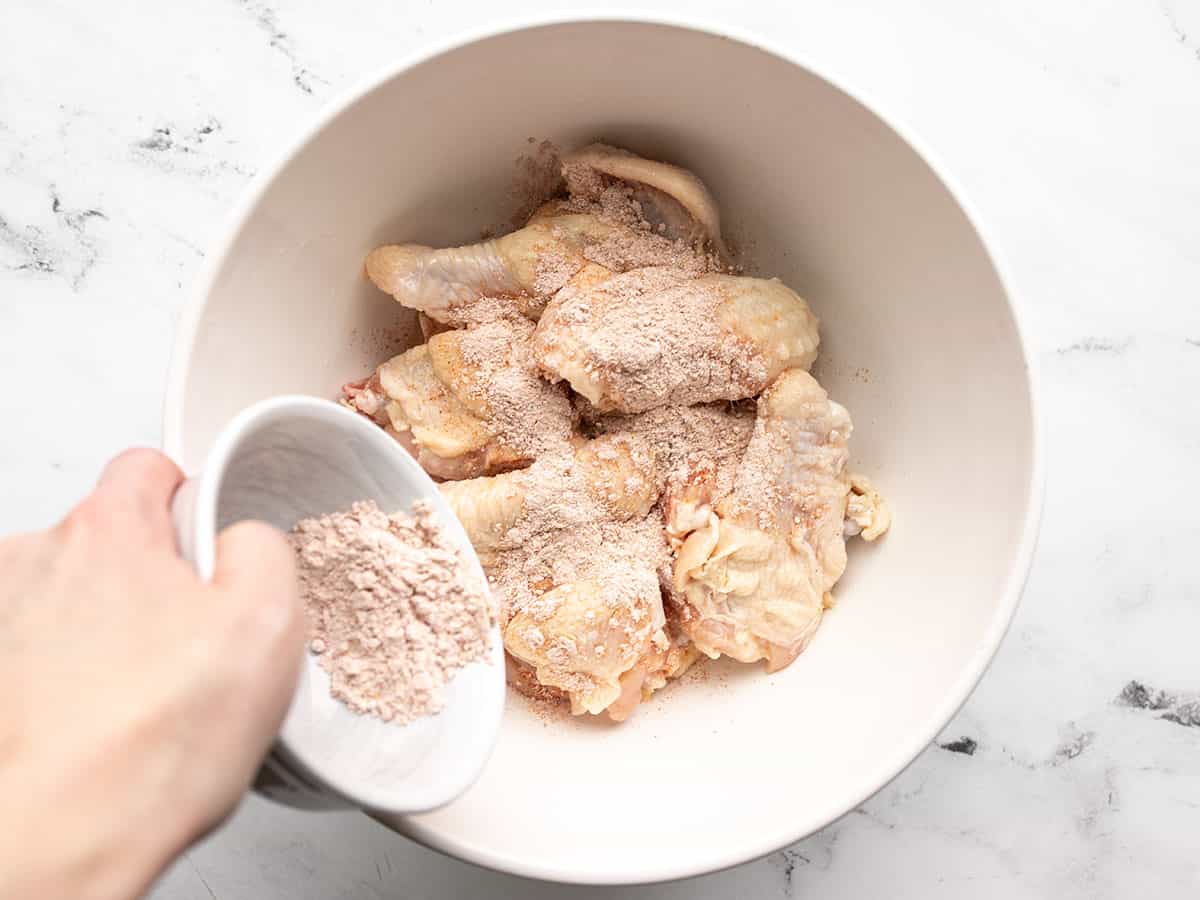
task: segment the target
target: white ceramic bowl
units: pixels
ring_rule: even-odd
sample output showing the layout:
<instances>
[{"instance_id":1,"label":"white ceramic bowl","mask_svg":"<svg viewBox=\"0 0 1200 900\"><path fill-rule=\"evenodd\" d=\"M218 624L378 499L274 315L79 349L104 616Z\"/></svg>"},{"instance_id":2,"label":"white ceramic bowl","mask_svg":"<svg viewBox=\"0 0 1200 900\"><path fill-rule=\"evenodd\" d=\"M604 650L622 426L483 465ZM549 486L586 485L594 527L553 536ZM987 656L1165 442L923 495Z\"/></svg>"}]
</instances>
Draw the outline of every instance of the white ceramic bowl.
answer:
<instances>
[{"instance_id":1,"label":"white ceramic bowl","mask_svg":"<svg viewBox=\"0 0 1200 900\"><path fill-rule=\"evenodd\" d=\"M807 651L787 670L769 677L757 668L713 667L709 679L674 685L619 728L590 720L544 723L523 702L510 702L496 750L481 780L461 799L434 814L387 820L395 829L455 856L510 872L571 882L628 883L682 877L734 864L781 847L831 822L887 783L931 741L969 694L997 647L1018 601L1034 543L1041 487L1040 438L1030 363L998 264L959 199L921 153L876 114L786 53L692 28L626 20L546 23L486 35L401 63L336 104L286 156L264 173L237 213L179 333L166 405L166 447L194 468L226 419L251 402L279 392L329 396L416 335L410 318L362 278L362 259L371 247L386 241L465 242L511 215L513 163L532 137L571 147L597 138L694 169L714 191L731 235L757 273L779 276L808 299L822 320L821 380L855 417L852 462L883 489L896 511L894 531L876 546L854 545L834 610Z\"/></svg>"}]
</instances>

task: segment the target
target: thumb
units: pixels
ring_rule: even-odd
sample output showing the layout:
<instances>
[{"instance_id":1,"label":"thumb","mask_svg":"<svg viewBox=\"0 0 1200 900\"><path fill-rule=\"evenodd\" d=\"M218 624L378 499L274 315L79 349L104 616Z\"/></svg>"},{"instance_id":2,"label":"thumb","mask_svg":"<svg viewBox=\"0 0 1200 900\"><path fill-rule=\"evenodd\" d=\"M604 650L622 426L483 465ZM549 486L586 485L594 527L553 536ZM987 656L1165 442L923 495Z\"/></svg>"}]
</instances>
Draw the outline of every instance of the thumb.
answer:
<instances>
[{"instance_id":1,"label":"thumb","mask_svg":"<svg viewBox=\"0 0 1200 900\"><path fill-rule=\"evenodd\" d=\"M254 775L277 734L293 696L302 665L305 618L296 577L293 551L282 534L264 523L247 521L229 527L217 537L215 574L196 608L213 630L212 638L220 658L211 662L210 688L220 709L221 728L208 733L208 755L220 771L213 776L192 839L198 839L227 815L243 791L252 783Z\"/></svg>"},{"instance_id":2,"label":"thumb","mask_svg":"<svg viewBox=\"0 0 1200 900\"><path fill-rule=\"evenodd\" d=\"M294 554L286 538L276 529L260 521L241 521L225 529L217 538L215 570L212 584L225 589L236 590L254 589L278 593L287 591L296 595Z\"/></svg>"},{"instance_id":3,"label":"thumb","mask_svg":"<svg viewBox=\"0 0 1200 900\"><path fill-rule=\"evenodd\" d=\"M297 580L294 553L284 536L271 526L255 521L244 521L229 527L220 534L217 541L215 570L212 583L227 605L227 610L233 618L240 640L265 652L264 663L271 670L263 673L268 682L278 685L283 698L290 699L303 655L307 624Z\"/></svg>"}]
</instances>

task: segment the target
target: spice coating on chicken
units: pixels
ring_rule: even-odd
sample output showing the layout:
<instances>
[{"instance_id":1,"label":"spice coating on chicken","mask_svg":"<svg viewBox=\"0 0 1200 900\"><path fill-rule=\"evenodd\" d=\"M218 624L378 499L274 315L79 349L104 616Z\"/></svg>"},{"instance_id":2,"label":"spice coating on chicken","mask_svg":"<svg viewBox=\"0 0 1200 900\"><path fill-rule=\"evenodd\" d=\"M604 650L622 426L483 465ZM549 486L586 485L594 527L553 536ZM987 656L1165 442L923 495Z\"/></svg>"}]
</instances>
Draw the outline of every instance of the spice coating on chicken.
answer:
<instances>
[{"instance_id":1,"label":"spice coating on chicken","mask_svg":"<svg viewBox=\"0 0 1200 900\"><path fill-rule=\"evenodd\" d=\"M830 400L815 379L801 370L788 370L760 397L756 427L738 472L733 492L709 510L694 501L684 521L668 521L668 529L684 536L674 567L674 585L685 601L684 628L700 650L711 656L723 654L744 662L766 659L773 670L784 666L797 656L815 631L825 607L831 603L830 591L847 564L843 528L849 484L846 468L851 422L847 410Z\"/></svg>"},{"instance_id":2,"label":"spice coating on chicken","mask_svg":"<svg viewBox=\"0 0 1200 900\"><path fill-rule=\"evenodd\" d=\"M400 354L344 388L342 402L386 428L435 477L477 551L502 606L502 629L511 680L518 690L567 702L574 714L604 714L617 722L703 656L765 662L771 671L789 664L813 638L846 564L846 538L856 535L873 542L891 525L891 508L868 480L847 470L851 417L808 373L819 348L818 320L803 298L778 279L747 277L732 265L722 237L718 206L705 184L688 170L599 143L561 157L562 194L540 204L522 228L460 248L397 243L372 250L364 266L372 282L417 314L426 343Z\"/></svg>"},{"instance_id":3,"label":"spice coating on chicken","mask_svg":"<svg viewBox=\"0 0 1200 900\"><path fill-rule=\"evenodd\" d=\"M549 377L566 381L600 411L632 413L663 406L676 406L755 397L786 368L808 368L817 356L819 322L802 299L779 281L715 274L691 278L666 268L645 268L618 275L585 287L570 286L559 291L540 319L532 341L536 362Z\"/></svg>"},{"instance_id":4,"label":"spice coating on chicken","mask_svg":"<svg viewBox=\"0 0 1200 900\"><path fill-rule=\"evenodd\" d=\"M533 669L539 683L563 690L576 714L603 712L629 693L627 674L637 668L638 691L669 667L682 668L682 654L667 636L657 569L667 550L657 517L651 514L662 480L654 452L636 437L615 434L579 443L571 454L545 457L526 470L442 485L443 493L474 544L502 603L502 631L509 654ZM628 715L629 708L619 705L610 715ZM658 551L647 558L647 545Z\"/></svg>"}]
</instances>

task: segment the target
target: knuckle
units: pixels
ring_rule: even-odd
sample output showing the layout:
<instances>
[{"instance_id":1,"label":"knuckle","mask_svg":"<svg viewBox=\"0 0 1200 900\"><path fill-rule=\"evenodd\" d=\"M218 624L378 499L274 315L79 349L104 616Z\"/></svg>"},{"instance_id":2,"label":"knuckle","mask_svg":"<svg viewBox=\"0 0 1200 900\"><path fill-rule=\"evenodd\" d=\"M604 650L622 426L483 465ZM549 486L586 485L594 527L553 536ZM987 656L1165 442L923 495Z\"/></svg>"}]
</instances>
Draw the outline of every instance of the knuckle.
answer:
<instances>
[{"instance_id":1,"label":"knuckle","mask_svg":"<svg viewBox=\"0 0 1200 900\"><path fill-rule=\"evenodd\" d=\"M123 528L145 532L147 527L156 532L161 530L165 511L173 489L182 475L172 461L158 451L144 448L136 448L122 452L108 464L93 494L103 505L108 516L119 520Z\"/></svg>"},{"instance_id":2,"label":"knuckle","mask_svg":"<svg viewBox=\"0 0 1200 900\"><path fill-rule=\"evenodd\" d=\"M162 465L165 458L162 453L151 448L136 447L122 451L113 460L113 464L119 464L134 469L145 469L156 468Z\"/></svg>"},{"instance_id":3,"label":"knuckle","mask_svg":"<svg viewBox=\"0 0 1200 900\"><path fill-rule=\"evenodd\" d=\"M143 501L153 496L156 479L168 466L174 466L167 457L155 450L144 448L133 448L122 452L110 463L110 468L123 470L126 476L121 482L121 489L131 495L137 501Z\"/></svg>"},{"instance_id":4,"label":"knuckle","mask_svg":"<svg viewBox=\"0 0 1200 900\"><path fill-rule=\"evenodd\" d=\"M59 526L60 533L67 537L107 533L113 516L112 504L105 493L97 491L87 496L68 512Z\"/></svg>"}]
</instances>

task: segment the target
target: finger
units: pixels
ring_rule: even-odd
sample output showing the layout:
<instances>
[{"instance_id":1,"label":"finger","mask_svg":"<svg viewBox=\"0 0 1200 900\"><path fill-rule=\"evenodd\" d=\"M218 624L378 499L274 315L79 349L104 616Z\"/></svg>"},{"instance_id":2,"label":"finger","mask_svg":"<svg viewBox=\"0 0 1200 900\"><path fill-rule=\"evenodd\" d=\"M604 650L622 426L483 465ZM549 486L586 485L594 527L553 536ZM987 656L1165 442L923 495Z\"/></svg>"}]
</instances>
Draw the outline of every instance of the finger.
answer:
<instances>
[{"instance_id":1,"label":"finger","mask_svg":"<svg viewBox=\"0 0 1200 900\"><path fill-rule=\"evenodd\" d=\"M154 501L158 505L165 504L184 477L183 473L173 461L160 451L148 448L132 448L121 453L111 460L102 473L96 488L112 488Z\"/></svg>"},{"instance_id":2,"label":"finger","mask_svg":"<svg viewBox=\"0 0 1200 900\"><path fill-rule=\"evenodd\" d=\"M282 533L264 522L248 520L234 524L222 531L217 540L217 555L213 583L232 590L252 589L296 595L294 554L289 543Z\"/></svg>"},{"instance_id":3,"label":"finger","mask_svg":"<svg viewBox=\"0 0 1200 900\"><path fill-rule=\"evenodd\" d=\"M84 536L88 545L109 547L113 541L131 546L174 549L174 531L170 516L170 501L183 476L177 466L161 453L147 449L126 450L110 462L103 472L95 490L74 507L55 530L57 534ZM96 544L96 536L106 539Z\"/></svg>"},{"instance_id":4,"label":"finger","mask_svg":"<svg viewBox=\"0 0 1200 900\"><path fill-rule=\"evenodd\" d=\"M284 536L277 530L261 522L245 521L225 529L218 538L216 564L213 583L232 606L230 610L243 645L261 651L261 671L256 674L261 681L254 687L262 692L264 726L271 735L278 728L292 696L303 656L306 622L297 581L293 551Z\"/></svg>"},{"instance_id":5,"label":"finger","mask_svg":"<svg viewBox=\"0 0 1200 900\"><path fill-rule=\"evenodd\" d=\"M159 451L145 448L125 450L111 461L101 475L95 493L114 514L144 523L150 537L174 541L174 533L170 515L170 501L185 475L175 463Z\"/></svg>"}]
</instances>

